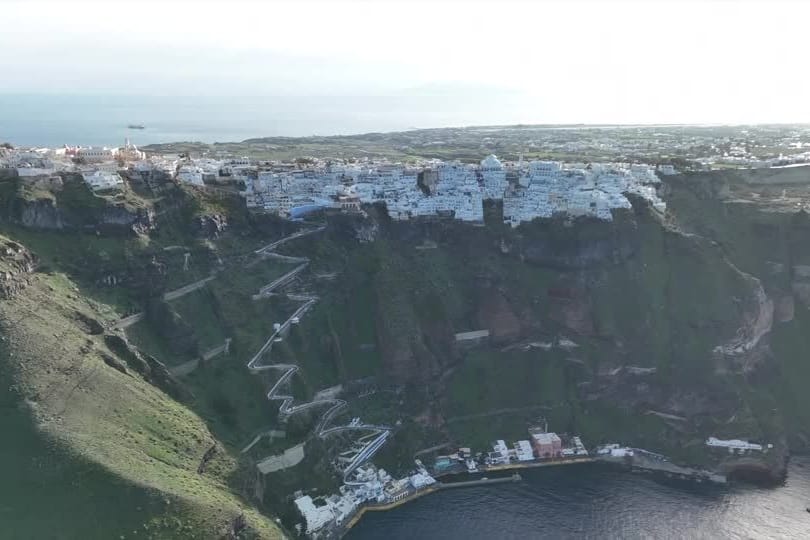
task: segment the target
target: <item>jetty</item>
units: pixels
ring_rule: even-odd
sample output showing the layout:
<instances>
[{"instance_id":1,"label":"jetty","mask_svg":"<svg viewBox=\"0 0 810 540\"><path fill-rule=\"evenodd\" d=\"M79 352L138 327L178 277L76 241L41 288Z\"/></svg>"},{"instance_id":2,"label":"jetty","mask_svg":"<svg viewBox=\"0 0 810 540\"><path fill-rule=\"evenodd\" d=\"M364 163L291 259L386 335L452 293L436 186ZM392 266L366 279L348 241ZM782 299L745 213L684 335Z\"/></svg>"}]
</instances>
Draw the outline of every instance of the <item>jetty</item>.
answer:
<instances>
[{"instance_id":1,"label":"jetty","mask_svg":"<svg viewBox=\"0 0 810 540\"><path fill-rule=\"evenodd\" d=\"M467 481L441 483L437 483L437 490L471 487L502 483L517 482L521 481L522 477L519 473L515 473L508 477L490 478L485 477L480 479Z\"/></svg>"},{"instance_id":2,"label":"jetty","mask_svg":"<svg viewBox=\"0 0 810 540\"><path fill-rule=\"evenodd\" d=\"M599 461L628 468L632 471L653 474L659 474L669 478L674 478L699 482L707 481L721 484L727 482L726 476L714 472L677 465L671 462L664 456L641 449L633 448L633 453L622 457L613 457L609 455L599 456Z\"/></svg>"},{"instance_id":3,"label":"jetty","mask_svg":"<svg viewBox=\"0 0 810 540\"><path fill-rule=\"evenodd\" d=\"M523 469L550 467L591 463L599 461L597 458L590 456L573 456L571 457L536 459L529 461L504 463L500 464L479 465L477 469L472 472L461 466L454 466L440 472L433 471L432 476L435 478L466 474L483 474L494 472L517 471Z\"/></svg>"},{"instance_id":4,"label":"jetty","mask_svg":"<svg viewBox=\"0 0 810 540\"><path fill-rule=\"evenodd\" d=\"M336 538L342 537L346 532L359 522L365 512L374 511L385 511L390 510L422 497L442 490L463 488L498 484L520 482L522 478L519 473L515 473L508 477L490 478L482 478L477 480L454 482L437 482L423 489L416 490L406 496L391 502L366 504L358 508L357 512L339 529L335 532L337 533Z\"/></svg>"}]
</instances>

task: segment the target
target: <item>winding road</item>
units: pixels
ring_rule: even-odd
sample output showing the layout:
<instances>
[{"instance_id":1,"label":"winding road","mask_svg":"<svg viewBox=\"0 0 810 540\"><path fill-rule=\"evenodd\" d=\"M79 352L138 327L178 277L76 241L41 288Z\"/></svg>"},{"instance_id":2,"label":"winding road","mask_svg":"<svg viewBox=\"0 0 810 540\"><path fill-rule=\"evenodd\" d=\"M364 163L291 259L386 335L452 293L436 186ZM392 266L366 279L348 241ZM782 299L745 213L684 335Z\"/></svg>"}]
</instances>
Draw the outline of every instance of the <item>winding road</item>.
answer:
<instances>
[{"instance_id":1,"label":"winding road","mask_svg":"<svg viewBox=\"0 0 810 540\"><path fill-rule=\"evenodd\" d=\"M391 427L383 425L356 423L328 427L334 418L346 409L348 404L345 400L336 398L316 399L295 405L295 397L282 390L285 386L300 369L297 364L273 363L271 355L273 342L287 332L294 319L299 320L318 300L317 296L297 293L284 295L290 300L303 302L278 329L274 331L264 344L254 355L247 364L248 369L255 374L271 370L280 372L280 376L266 394L268 400L281 402L279 409L279 417L282 422L297 413L316 408L326 408L314 430L314 434L321 440L335 434L349 432L361 432L366 434L356 441L359 447L343 470L344 480L350 483L349 477L356 469L375 454L384 444L391 434ZM309 259L278 256L276 260L301 263L298 267L266 286L262 287L254 299L267 296L275 290L288 284L309 265ZM325 230L325 226L319 228L298 232L255 251L258 256L267 257L278 247L291 240ZM247 451L261 439L259 434L242 452Z\"/></svg>"}]
</instances>

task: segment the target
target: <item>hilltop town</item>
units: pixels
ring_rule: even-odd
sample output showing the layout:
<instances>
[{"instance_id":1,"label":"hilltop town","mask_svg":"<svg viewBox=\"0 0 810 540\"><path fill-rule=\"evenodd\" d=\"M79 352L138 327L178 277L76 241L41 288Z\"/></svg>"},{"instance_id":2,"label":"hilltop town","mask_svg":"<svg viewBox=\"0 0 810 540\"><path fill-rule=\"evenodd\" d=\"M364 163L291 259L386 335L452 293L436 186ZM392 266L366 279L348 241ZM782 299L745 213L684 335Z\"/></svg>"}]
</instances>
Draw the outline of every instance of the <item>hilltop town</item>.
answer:
<instances>
[{"instance_id":1,"label":"hilltop town","mask_svg":"<svg viewBox=\"0 0 810 540\"><path fill-rule=\"evenodd\" d=\"M629 208L628 195L648 200L652 207L661 212L667 207L655 190L662 177L676 172L733 169L767 169L805 165L810 159L810 136L805 126L641 126L637 127L585 126L499 126L491 127L449 128L338 137L280 138L251 139L240 143L170 143L139 148L127 140L119 147L14 148L11 144L0 145L0 168L12 168L28 182L47 188L59 173L78 172L94 191L122 190L125 181L153 185L171 181L239 192L248 208L295 219L322 208L356 213L363 204L383 203L392 219L405 220L420 217L451 217L471 224L483 222L483 200L503 202L503 221L513 227L536 218L587 216L610 221L614 209Z\"/></svg>"},{"instance_id":2,"label":"hilltop town","mask_svg":"<svg viewBox=\"0 0 810 540\"><path fill-rule=\"evenodd\" d=\"M384 203L392 219L405 220L421 217L446 217L481 225L484 219L483 200L503 201L504 221L513 226L539 218L549 218L556 215L575 217L586 216L604 220L612 219L611 210L631 207L626 194L634 194L648 200L658 211L665 211L665 203L657 196L655 187L660 181L653 167L645 164L606 163L564 163L552 161L502 163L495 155L489 155L477 165L429 160L407 166L382 160L362 160L351 163L315 162L303 166L299 163L257 161L246 158L214 159L164 155L148 156L128 141L120 148L80 148L7 150L0 165L15 168L19 177L36 184L50 185L60 181L55 177L61 172L80 173L88 186L95 191L122 189L125 180L143 182L175 181L196 186L214 185L238 191L244 198L247 207L295 219L320 208L358 213L364 204ZM675 174L672 165L660 165L659 173Z\"/></svg>"}]
</instances>

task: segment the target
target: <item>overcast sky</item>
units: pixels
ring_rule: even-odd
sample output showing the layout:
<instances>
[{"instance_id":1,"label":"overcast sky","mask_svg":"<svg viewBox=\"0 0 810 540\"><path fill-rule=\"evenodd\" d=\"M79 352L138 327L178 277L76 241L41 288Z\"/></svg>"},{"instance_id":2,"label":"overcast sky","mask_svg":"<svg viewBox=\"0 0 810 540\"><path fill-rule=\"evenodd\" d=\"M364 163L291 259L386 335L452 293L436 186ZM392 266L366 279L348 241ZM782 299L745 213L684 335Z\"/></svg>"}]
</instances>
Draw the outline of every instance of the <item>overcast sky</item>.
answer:
<instances>
[{"instance_id":1,"label":"overcast sky","mask_svg":"<svg viewBox=\"0 0 810 540\"><path fill-rule=\"evenodd\" d=\"M598 1L409 1L318 2L141 0L0 2L0 92L116 93L160 95L378 95L430 93L491 96L494 109L500 99L517 99L532 109L530 121L571 122L810 122L810 70L807 66L809 5L799 1Z\"/></svg>"}]
</instances>

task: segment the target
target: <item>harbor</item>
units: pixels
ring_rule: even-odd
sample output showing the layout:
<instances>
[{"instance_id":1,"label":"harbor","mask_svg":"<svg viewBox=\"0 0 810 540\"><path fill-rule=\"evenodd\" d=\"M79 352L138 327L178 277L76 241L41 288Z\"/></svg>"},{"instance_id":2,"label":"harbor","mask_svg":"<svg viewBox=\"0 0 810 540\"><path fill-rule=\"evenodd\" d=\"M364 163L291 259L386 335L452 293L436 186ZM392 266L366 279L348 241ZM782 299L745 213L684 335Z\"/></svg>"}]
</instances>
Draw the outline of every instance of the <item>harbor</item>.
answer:
<instances>
[{"instance_id":1,"label":"harbor","mask_svg":"<svg viewBox=\"0 0 810 540\"><path fill-rule=\"evenodd\" d=\"M616 443L601 444L589 451L579 436L548 431L548 423L541 417L536 424L527 428L528 439L513 441L510 446L502 439L494 441L488 451L474 451L469 447L456 447L449 443L440 444L418 452L414 460L415 468L402 478L394 478L386 471L370 463L359 465L345 476L338 494L313 497L297 492L294 503L305 522L296 525L297 532L312 539L327 539L340 538L359 522L365 513L392 510L424 496L444 490L521 481L520 470L591 464L599 464L611 468L654 475L665 478L686 480L692 483L724 484L728 481L723 474L672 463L669 458L661 454ZM725 440L709 437L705 444L710 451L739 455L768 452L773 446L735 439ZM441 456L438 451L455 450Z\"/></svg>"},{"instance_id":2,"label":"harbor","mask_svg":"<svg viewBox=\"0 0 810 540\"><path fill-rule=\"evenodd\" d=\"M443 483L439 482L422 490L416 491L409 495L391 503L373 504L369 504L359 508L342 529L336 537L340 537L357 524L366 512L385 511L391 510L422 497L442 490L486 486L507 483L519 482L523 478L516 473L508 477L492 478L483 478L476 480Z\"/></svg>"},{"instance_id":3,"label":"harbor","mask_svg":"<svg viewBox=\"0 0 810 540\"><path fill-rule=\"evenodd\" d=\"M807 538L810 516L806 511L810 489L810 457L793 456L787 483L777 488L757 489L747 485L673 480L657 474L633 474L626 469L597 462L570 468L540 468L525 472L522 482L502 484L489 489L446 490L389 511L368 513L345 535L345 540L408 540L416 538L440 538L444 540L485 540L496 538L705 538L725 540L744 538ZM776 533L772 523L780 523Z\"/></svg>"}]
</instances>

